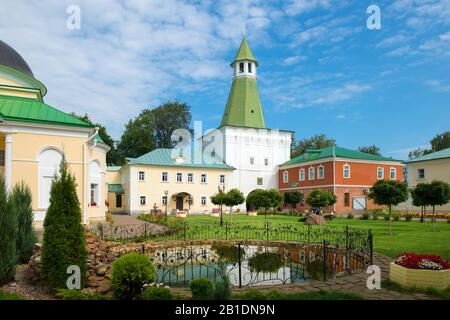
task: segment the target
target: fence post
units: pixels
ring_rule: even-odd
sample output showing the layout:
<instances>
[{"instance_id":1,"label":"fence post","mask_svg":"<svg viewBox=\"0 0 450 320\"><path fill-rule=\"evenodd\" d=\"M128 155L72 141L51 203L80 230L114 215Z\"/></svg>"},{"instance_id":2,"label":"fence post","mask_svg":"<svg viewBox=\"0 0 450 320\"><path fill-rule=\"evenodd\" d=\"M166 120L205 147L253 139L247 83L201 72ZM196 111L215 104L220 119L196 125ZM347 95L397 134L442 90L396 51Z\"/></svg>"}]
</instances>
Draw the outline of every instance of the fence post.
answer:
<instances>
[{"instance_id":1,"label":"fence post","mask_svg":"<svg viewBox=\"0 0 450 320\"><path fill-rule=\"evenodd\" d=\"M327 244L326 240L323 240L323 281L326 281L326 271L327 273L326 266L326 262L327 264L326 257L326 250Z\"/></svg>"},{"instance_id":2,"label":"fence post","mask_svg":"<svg viewBox=\"0 0 450 320\"><path fill-rule=\"evenodd\" d=\"M310 244L310 238L311 224L308 224L307 227L307 243Z\"/></svg>"},{"instance_id":3,"label":"fence post","mask_svg":"<svg viewBox=\"0 0 450 320\"><path fill-rule=\"evenodd\" d=\"M145 254L145 245L143 244L141 248L142 254Z\"/></svg>"},{"instance_id":4,"label":"fence post","mask_svg":"<svg viewBox=\"0 0 450 320\"><path fill-rule=\"evenodd\" d=\"M368 235L369 252L370 256L370 265L373 265L373 239L372 230L370 229L369 228Z\"/></svg>"},{"instance_id":5,"label":"fence post","mask_svg":"<svg viewBox=\"0 0 450 320\"><path fill-rule=\"evenodd\" d=\"M266 240L268 243L269 239L269 222L266 222Z\"/></svg>"},{"instance_id":6,"label":"fence post","mask_svg":"<svg viewBox=\"0 0 450 320\"><path fill-rule=\"evenodd\" d=\"M349 265L350 261L349 254L349 229L347 224L345 227L345 242L346 252L345 256L346 260L346 264L345 266L347 275L349 272Z\"/></svg>"},{"instance_id":7,"label":"fence post","mask_svg":"<svg viewBox=\"0 0 450 320\"><path fill-rule=\"evenodd\" d=\"M103 237L104 236L103 229L103 225L104 224L100 223L100 239L104 240Z\"/></svg>"},{"instance_id":8,"label":"fence post","mask_svg":"<svg viewBox=\"0 0 450 320\"><path fill-rule=\"evenodd\" d=\"M228 221L225 221L225 226L226 236L226 240L228 240Z\"/></svg>"},{"instance_id":9,"label":"fence post","mask_svg":"<svg viewBox=\"0 0 450 320\"><path fill-rule=\"evenodd\" d=\"M239 284L239 288L242 288L242 284L241 269L241 260L242 262L241 255L241 243L238 243L238 268Z\"/></svg>"},{"instance_id":10,"label":"fence post","mask_svg":"<svg viewBox=\"0 0 450 320\"><path fill-rule=\"evenodd\" d=\"M186 227L186 222L184 222L184 241L186 241L186 231L187 225Z\"/></svg>"},{"instance_id":11,"label":"fence post","mask_svg":"<svg viewBox=\"0 0 450 320\"><path fill-rule=\"evenodd\" d=\"M147 223L144 223L144 241L147 241Z\"/></svg>"}]
</instances>

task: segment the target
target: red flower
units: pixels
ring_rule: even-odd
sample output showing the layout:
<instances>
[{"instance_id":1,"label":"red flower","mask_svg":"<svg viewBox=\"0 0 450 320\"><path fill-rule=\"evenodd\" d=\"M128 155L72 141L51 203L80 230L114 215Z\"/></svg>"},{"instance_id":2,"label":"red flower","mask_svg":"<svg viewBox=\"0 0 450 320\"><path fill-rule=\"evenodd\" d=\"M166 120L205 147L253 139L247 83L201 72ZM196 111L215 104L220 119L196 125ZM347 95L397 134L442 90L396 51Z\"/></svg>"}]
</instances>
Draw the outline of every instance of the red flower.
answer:
<instances>
[{"instance_id":1,"label":"red flower","mask_svg":"<svg viewBox=\"0 0 450 320\"><path fill-rule=\"evenodd\" d=\"M403 267L411 269L422 269L441 270L450 269L450 263L446 260L438 256L434 255L428 255L422 254L422 255L411 253L404 253L395 258L394 263Z\"/></svg>"}]
</instances>

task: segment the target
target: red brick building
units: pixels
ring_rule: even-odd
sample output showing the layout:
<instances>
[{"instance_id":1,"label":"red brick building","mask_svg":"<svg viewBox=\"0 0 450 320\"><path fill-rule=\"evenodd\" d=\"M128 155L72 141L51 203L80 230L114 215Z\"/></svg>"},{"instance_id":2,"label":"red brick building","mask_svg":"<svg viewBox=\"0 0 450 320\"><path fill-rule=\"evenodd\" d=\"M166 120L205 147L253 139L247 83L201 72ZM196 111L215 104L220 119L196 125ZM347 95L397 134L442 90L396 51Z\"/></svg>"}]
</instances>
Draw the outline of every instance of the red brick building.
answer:
<instances>
[{"instance_id":1,"label":"red brick building","mask_svg":"<svg viewBox=\"0 0 450 320\"><path fill-rule=\"evenodd\" d=\"M337 197L337 203L332 207L325 209L340 214L361 212L365 209L373 209L379 207L367 198L367 193L371 186L378 180L403 180L403 166L402 161L343 148L335 146L317 150L307 150L301 155L279 166L279 188L281 193L288 191L298 191L304 194L305 199L311 191L319 189L332 191ZM307 204L298 205L297 210L302 211L310 208Z\"/></svg>"}]
</instances>

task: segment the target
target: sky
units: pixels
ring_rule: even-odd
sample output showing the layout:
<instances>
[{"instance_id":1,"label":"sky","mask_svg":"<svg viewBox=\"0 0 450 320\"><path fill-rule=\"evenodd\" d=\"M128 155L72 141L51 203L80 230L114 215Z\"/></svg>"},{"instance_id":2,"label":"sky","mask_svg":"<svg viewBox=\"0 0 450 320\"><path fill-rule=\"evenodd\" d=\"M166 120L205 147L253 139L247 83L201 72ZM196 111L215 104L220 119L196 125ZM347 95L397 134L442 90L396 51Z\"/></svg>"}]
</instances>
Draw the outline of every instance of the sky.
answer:
<instances>
[{"instance_id":1,"label":"sky","mask_svg":"<svg viewBox=\"0 0 450 320\"><path fill-rule=\"evenodd\" d=\"M119 139L128 120L137 116L142 109L155 107L171 99L190 104L193 121L203 121L203 129L214 128L219 125L232 81L231 63L244 34L258 62L258 84L267 127L295 131L295 138L300 139L323 133L336 140L339 146L350 148L375 144L380 148L383 155L405 160L409 151L429 145L429 140L439 133L450 130L450 0L349 1L343 0L234 1L118 0L43 0L37 1L1 0L0 21L0 38L18 51L30 66L34 74L49 89L44 102L66 112L86 113L95 121L103 124L115 139ZM381 11L381 29L369 29L367 7L376 4ZM71 4L80 8L79 29L67 28L67 22L73 22Z\"/></svg>"}]
</instances>

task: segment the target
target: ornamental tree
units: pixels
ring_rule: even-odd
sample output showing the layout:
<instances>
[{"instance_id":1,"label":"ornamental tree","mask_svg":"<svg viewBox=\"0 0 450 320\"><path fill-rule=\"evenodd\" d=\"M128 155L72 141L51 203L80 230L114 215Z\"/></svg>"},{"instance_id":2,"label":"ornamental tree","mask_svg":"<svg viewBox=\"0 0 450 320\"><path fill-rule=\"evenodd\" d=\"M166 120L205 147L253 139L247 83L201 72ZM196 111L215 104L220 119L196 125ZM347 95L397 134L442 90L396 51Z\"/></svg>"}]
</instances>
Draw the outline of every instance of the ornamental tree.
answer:
<instances>
[{"instance_id":1,"label":"ornamental tree","mask_svg":"<svg viewBox=\"0 0 450 320\"><path fill-rule=\"evenodd\" d=\"M393 205L397 205L402 202L406 201L408 198L408 189L406 184L407 183L393 180L378 180L371 188L367 198L374 200L375 204L382 205L387 205L389 209L389 235L393 234L392 233L392 223L391 219L392 207Z\"/></svg>"},{"instance_id":2,"label":"ornamental tree","mask_svg":"<svg viewBox=\"0 0 450 320\"><path fill-rule=\"evenodd\" d=\"M225 201L224 204L229 207L230 207L230 215L232 212L232 207L235 206L239 205L245 202L245 198L242 192L235 188L234 188L230 190L226 193Z\"/></svg>"},{"instance_id":3,"label":"ornamental tree","mask_svg":"<svg viewBox=\"0 0 450 320\"><path fill-rule=\"evenodd\" d=\"M42 271L49 282L54 288L64 288L68 277L67 268L72 265L79 266L81 273L81 286L84 286L87 264L87 258L86 241L82 223L80 203L77 194L75 177L68 170L68 166L64 155L59 170L59 176L55 176L53 179L50 192L50 204L47 211L44 222L44 233L42 259Z\"/></svg>"},{"instance_id":4,"label":"ornamental tree","mask_svg":"<svg viewBox=\"0 0 450 320\"><path fill-rule=\"evenodd\" d=\"M319 215L321 211L321 208L324 208L333 205L337 202L337 198L334 194L334 193L330 191L317 189L317 190L312 191L308 196L306 200L307 204L311 206L311 207L318 208L319 210Z\"/></svg>"},{"instance_id":5,"label":"ornamental tree","mask_svg":"<svg viewBox=\"0 0 450 320\"><path fill-rule=\"evenodd\" d=\"M303 194L297 191L292 191L294 192L288 192L284 193L284 203L288 204L290 207L290 213L292 216L292 211L295 206L299 203L303 203L304 199L304 198Z\"/></svg>"},{"instance_id":6,"label":"ornamental tree","mask_svg":"<svg viewBox=\"0 0 450 320\"><path fill-rule=\"evenodd\" d=\"M427 207L426 200L426 196L427 192L428 184L424 183L420 183L410 190L410 191L412 199L412 204L415 206L420 206L421 208L421 222L424 222L424 217L426 210L426 205Z\"/></svg>"},{"instance_id":7,"label":"ornamental tree","mask_svg":"<svg viewBox=\"0 0 450 320\"><path fill-rule=\"evenodd\" d=\"M447 204L450 200L450 187L449 183L442 181L435 180L426 186L426 194L424 198L425 205L431 205L433 210L432 221L432 226L433 232L435 229L435 205L443 205Z\"/></svg>"},{"instance_id":8,"label":"ornamental tree","mask_svg":"<svg viewBox=\"0 0 450 320\"><path fill-rule=\"evenodd\" d=\"M227 198L227 194L223 191L223 189L219 187L218 191L219 192L210 197L212 203L219 206L220 210L220 226L224 225L223 224L223 205L226 205Z\"/></svg>"}]
</instances>

